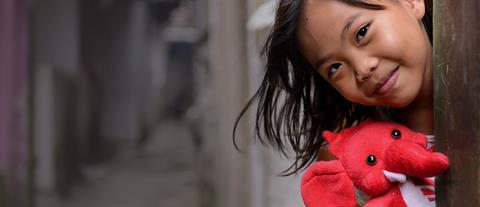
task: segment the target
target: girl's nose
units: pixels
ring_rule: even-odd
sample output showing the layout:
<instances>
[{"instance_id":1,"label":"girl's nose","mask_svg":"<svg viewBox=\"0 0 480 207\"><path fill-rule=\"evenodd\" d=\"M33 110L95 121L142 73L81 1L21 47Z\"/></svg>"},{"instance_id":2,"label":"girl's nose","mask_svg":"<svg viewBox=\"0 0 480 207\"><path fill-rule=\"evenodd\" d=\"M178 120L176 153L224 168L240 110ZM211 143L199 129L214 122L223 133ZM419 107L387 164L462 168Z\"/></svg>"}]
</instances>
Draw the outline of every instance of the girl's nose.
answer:
<instances>
[{"instance_id":1,"label":"girl's nose","mask_svg":"<svg viewBox=\"0 0 480 207\"><path fill-rule=\"evenodd\" d=\"M369 79L377 68L379 63L379 59L374 57L369 57L365 58L358 58L357 60L357 64L354 65L354 71L355 77L359 82L363 82Z\"/></svg>"}]
</instances>

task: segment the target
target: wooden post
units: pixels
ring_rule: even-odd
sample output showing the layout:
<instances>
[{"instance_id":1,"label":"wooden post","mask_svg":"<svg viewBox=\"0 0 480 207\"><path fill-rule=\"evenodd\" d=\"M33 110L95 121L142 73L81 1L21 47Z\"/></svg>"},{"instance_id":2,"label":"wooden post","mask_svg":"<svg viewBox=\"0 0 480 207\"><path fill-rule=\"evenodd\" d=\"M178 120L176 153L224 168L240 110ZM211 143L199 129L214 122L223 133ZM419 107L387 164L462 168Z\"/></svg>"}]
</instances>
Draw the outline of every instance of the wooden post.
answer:
<instances>
[{"instance_id":1,"label":"wooden post","mask_svg":"<svg viewBox=\"0 0 480 207\"><path fill-rule=\"evenodd\" d=\"M437 179L437 206L461 207L480 206L480 161L480 67L480 12L480 1L476 0L435 0L434 5L434 74L435 96L435 132L437 139L437 150L445 153L450 158L450 169Z\"/></svg>"}]
</instances>

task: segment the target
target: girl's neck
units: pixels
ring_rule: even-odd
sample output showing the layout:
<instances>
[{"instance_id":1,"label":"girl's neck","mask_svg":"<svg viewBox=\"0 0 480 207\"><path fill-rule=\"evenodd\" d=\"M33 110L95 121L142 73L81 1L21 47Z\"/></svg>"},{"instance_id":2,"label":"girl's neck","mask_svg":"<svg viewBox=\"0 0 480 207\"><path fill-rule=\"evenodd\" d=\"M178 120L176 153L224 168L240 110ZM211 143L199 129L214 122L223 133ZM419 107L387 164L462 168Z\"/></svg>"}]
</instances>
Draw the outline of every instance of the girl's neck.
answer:
<instances>
[{"instance_id":1,"label":"girl's neck","mask_svg":"<svg viewBox=\"0 0 480 207\"><path fill-rule=\"evenodd\" d=\"M426 134L433 134L434 128L433 100L433 84L432 61L432 52L430 46L429 56L427 60L423 83L422 84L421 89L419 93L413 102L404 108L398 109L393 118L399 122L399 123L403 124L413 130L419 132Z\"/></svg>"}]
</instances>

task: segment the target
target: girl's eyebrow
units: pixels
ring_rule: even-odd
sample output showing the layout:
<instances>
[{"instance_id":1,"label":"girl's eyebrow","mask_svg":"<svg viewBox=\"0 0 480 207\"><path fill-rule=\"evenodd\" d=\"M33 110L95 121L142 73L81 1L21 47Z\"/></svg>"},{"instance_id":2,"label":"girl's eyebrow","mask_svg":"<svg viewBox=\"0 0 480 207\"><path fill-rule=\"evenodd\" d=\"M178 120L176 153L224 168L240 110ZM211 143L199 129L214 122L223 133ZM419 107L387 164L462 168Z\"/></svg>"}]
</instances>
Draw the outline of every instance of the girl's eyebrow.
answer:
<instances>
[{"instance_id":1,"label":"girl's eyebrow","mask_svg":"<svg viewBox=\"0 0 480 207\"><path fill-rule=\"evenodd\" d=\"M346 23L342 31L341 36L342 42L344 38L346 33L350 28L357 18L361 16L363 14L361 13L356 13L349 17L346 21ZM332 55L327 55L329 56L323 57L321 58L316 61L314 65L314 68L317 69L327 61Z\"/></svg>"},{"instance_id":2,"label":"girl's eyebrow","mask_svg":"<svg viewBox=\"0 0 480 207\"><path fill-rule=\"evenodd\" d=\"M314 69L318 70L319 67L323 65L326 61L326 60L330 59L332 55L328 55L328 56L320 58L321 59L318 59L314 65Z\"/></svg>"},{"instance_id":3,"label":"girl's eyebrow","mask_svg":"<svg viewBox=\"0 0 480 207\"><path fill-rule=\"evenodd\" d=\"M344 27L341 34L342 39L344 39L345 34L350 28L357 18L363 14L359 13L358 13L353 15L348 18Z\"/></svg>"}]
</instances>

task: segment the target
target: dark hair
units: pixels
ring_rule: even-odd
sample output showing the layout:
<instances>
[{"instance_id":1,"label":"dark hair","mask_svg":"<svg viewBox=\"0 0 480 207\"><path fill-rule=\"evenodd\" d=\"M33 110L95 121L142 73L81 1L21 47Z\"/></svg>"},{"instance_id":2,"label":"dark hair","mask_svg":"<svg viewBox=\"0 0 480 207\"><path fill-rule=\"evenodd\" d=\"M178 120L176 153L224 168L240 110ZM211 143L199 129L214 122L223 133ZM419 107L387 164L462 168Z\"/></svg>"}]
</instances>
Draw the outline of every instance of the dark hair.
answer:
<instances>
[{"instance_id":1,"label":"dark hair","mask_svg":"<svg viewBox=\"0 0 480 207\"><path fill-rule=\"evenodd\" d=\"M238 150L235 140L235 133L238 122L252 104L258 99L258 106L255 121L255 133L262 145L270 144L287 157L287 150L293 150L295 154L295 162L281 174L290 175L296 173L310 164L315 160L320 149L325 142L321 134L324 130L338 130L351 126L360 121L373 118L375 114L375 107L358 104L348 101L318 74L300 53L296 36L297 27L303 4L303 0L280 0L276 13L275 22L263 48L262 55L266 57L266 72L260 87L244 108L238 117L233 132L234 143ZM369 4L363 0L340 0L350 5L375 10L385 9L382 5ZM431 21L427 16L425 25L428 31L431 31Z\"/></svg>"}]
</instances>

